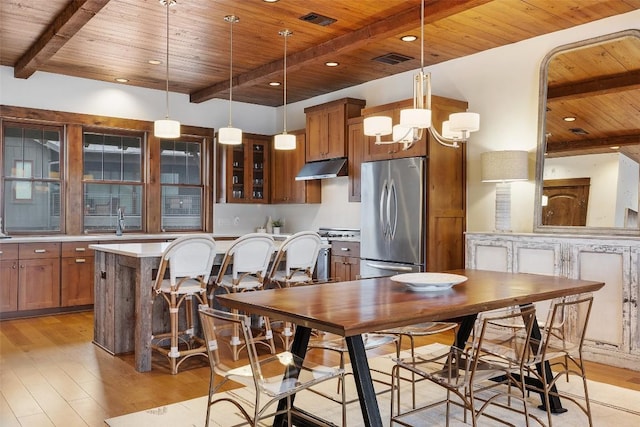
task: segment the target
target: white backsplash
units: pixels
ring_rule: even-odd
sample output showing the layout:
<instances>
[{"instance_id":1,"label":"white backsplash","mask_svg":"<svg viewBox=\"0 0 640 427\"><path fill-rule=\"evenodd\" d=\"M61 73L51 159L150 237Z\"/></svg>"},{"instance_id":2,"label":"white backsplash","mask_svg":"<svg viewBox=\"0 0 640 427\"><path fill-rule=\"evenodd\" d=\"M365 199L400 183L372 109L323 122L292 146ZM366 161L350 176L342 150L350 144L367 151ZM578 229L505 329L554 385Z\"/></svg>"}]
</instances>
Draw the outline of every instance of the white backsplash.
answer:
<instances>
[{"instance_id":1,"label":"white backsplash","mask_svg":"<svg viewBox=\"0 0 640 427\"><path fill-rule=\"evenodd\" d=\"M360 203L348 203L348 176L322 180L322 204L275 205L261 204L215 204L214 211L214 232L224 234L242 234L256 231L257 227L264 226L269 216L273 219L284 219L283 233L291 233L303 230L316 230L321 227L360 228Z\"/></svg>"}]
</instances>

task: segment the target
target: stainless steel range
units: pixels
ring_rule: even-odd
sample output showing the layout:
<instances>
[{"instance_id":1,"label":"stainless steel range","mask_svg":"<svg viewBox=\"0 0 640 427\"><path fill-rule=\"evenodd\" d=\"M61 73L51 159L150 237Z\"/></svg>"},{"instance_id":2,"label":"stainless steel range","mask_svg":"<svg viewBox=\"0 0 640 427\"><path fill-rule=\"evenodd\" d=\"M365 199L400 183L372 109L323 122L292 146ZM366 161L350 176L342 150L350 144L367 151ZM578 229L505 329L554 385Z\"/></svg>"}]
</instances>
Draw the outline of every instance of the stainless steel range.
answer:
<instances>
[{"instance_id":1,"label":"stainless steel range","mask_svg":"<svg viewBox=\"0 0 640 427\"><path fill-rule=\"evenodd\" d=\"M318 281L327 281L331 276L330 266L331 264L330 260L331 256L329 243L333 240L337 240L347 238L360 238L360 229L340 228L319 227L318 232L326 244L327 242L327 248L321 249L318 258L314 275Z\"/></svg>"}]
</instances>

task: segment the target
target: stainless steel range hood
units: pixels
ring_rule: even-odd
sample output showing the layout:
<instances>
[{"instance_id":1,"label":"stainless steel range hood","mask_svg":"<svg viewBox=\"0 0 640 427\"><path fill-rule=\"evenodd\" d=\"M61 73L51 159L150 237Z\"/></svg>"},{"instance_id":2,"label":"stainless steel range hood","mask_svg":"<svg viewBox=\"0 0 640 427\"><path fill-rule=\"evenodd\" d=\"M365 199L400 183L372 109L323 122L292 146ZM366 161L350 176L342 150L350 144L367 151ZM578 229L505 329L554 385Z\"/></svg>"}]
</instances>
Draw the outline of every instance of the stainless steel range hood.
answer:
<instances>
[{"instance_id":1,"label":"stainless steel range hood","mask_svg":"<svg viewBox=\"0 0 640 427\"><path fill-rule=\"evenodd\" d=\"M333 159L325 160L306 163L295 178L296 181L328 178L332 178L346 175L347 170L346 169L347 158L335 158Z\"/></svg>"}]
</instances>

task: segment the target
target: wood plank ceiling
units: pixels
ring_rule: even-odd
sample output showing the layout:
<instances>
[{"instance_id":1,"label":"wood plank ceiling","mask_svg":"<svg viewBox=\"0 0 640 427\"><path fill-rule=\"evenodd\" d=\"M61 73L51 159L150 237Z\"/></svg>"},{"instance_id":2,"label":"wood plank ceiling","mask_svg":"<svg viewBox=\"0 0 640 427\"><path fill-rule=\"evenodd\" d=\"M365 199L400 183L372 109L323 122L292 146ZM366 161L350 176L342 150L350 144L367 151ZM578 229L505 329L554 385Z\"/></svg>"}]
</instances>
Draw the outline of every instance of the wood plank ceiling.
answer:
<instances>
[{"instance_id":1,"label":"wood plank ceiling","mask_svg":"<svg viewBox=\"0 0 640 427\"><path fill-rule=\"evenodd\" d=\"M223 16L233 14L240 18L233 31L233 100L269 106L280 106L283 102L282 88L269 85L283 80L284 40L277 33L285 28L294 32L287 42L287 102L294 102L420 67L421 0L282 0L271 2L260 0L176 0L169 13L169 91L188 94L192 102L198 103L216 98L229 99L229 26ZM118 78L128 79L127 85L164 90L166 83L166 8L157 0L1 0L0 5L0 64L13 67L15 77L29 79L40 71L111 82ZM425 0L425 66L435 64L640 8L640 0ZM626 115L638 118L637 91L626 104ZM408 60L393 64L373 60L389 53ZM612 106L619 96L611 95L597 108L615 110ZM408 34L418 36L415 42L402 42L399 37ZM318 25L324 17L335 19L328 25ZM326 61L339 62L338 67L326 67ZM571 136L565 133L561 140L569 141ZM161 64L151 65L149 60L157 60ZM561 130L553 130L553 134L560 136ZM554 106L554 114L563 111Z\"/></svg>"}]
</instances>

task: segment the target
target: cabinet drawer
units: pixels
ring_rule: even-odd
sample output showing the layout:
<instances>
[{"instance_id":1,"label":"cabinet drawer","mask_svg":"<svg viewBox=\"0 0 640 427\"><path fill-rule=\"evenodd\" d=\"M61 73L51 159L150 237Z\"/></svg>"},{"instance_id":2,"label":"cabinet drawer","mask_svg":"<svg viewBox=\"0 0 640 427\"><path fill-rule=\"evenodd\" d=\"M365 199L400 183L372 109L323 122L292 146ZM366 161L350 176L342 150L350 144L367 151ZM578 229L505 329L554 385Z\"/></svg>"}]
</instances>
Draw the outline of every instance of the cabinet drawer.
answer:
<instances>
[{"instance_id":1,"label":"cabinet drawer","mask_svg":"<svg viewBox=\"0 0 640 427\"><path fill-rule=\"evenodd\" d=\"M0 244L0 260L13 260L18 259L18 245L16 244Z\"/></svg>"},{"instance_id":2,"label":"cabinet drawer","mask_svg":"<svg viewBox=\"0 0 640 427\"><path fill-rule=\"evenodd\" d=\"M341 241L332 241L331 246L332 256L360 257L360 243L351 241Z\"/></svg>"},{"instance_id":3,"label":"cabinet drawer","mask_svg":"<svg viewBox=\"0 0 640 427\"><path fill-rule=\"evenodd\" d=\"M26 259L39 259L58 258L60 255L60 243L20 243L19 246L19 257L21 260Z\"/></svg>"},{"instance_id":4,"label":"cabinet drawer","mask_svg":"<svg viewBox=\"0 0 640 427\"><path fill-rule=\"evenodd\" d=\"M87 247L94 242L63 242L62 245L62 258L77 257L94 257L94 250Z\"/></svg>"}]
</instances>

